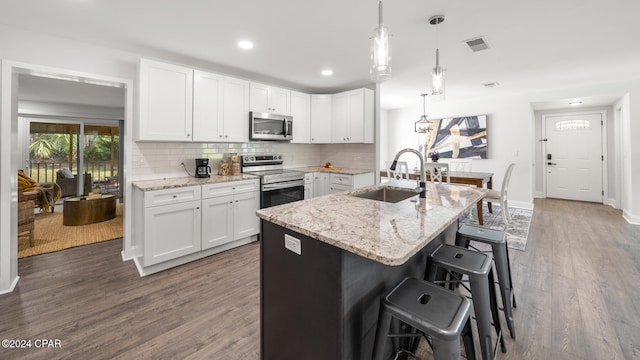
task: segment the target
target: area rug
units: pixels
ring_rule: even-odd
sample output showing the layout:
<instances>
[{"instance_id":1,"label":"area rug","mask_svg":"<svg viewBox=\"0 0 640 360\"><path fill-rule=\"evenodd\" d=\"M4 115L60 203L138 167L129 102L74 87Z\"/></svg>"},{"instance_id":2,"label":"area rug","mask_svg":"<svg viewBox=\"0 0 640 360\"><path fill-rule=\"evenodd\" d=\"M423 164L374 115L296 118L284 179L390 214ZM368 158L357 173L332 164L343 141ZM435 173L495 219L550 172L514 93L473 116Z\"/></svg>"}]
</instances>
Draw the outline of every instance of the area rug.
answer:
<instances>
[{"instance_id":1,"label":"area rug","mask_svg":"<svg viewBox=\"0 0 640 360\"><path fill-rule=\"evenodd\" d=\"M99 223L79 226L63 226L63 212L61 207L56 207L55 212L49 213L43 212L35 215L34 245L30 246L27 235L18 237L18 258L22 258L30 256L53 252L84 245L110 240L123 237L123 213L122 202L116 205L116 218Z\"/></svg>"},{"instance_id":2,"label":"area rug","mask_svg":"<svg viewBox=\"0 0 640 360\"><path fill-rule=\"evenodd\" d=\"M507 245L511 248L518 250L524 251L525 249L533 211L531 210L510 207L509 212L511 215L511 220L506 228ZM489 228L503 230L505 229L505 225L503 221L500 206L494 202L492 205L493 213L489 213L487 203L483 203L483 216L484 226ZM477 214L475 206L472 211L466 213L460 218L460 222L465 224L478 225Z\"/></svg>"}]
</instances>

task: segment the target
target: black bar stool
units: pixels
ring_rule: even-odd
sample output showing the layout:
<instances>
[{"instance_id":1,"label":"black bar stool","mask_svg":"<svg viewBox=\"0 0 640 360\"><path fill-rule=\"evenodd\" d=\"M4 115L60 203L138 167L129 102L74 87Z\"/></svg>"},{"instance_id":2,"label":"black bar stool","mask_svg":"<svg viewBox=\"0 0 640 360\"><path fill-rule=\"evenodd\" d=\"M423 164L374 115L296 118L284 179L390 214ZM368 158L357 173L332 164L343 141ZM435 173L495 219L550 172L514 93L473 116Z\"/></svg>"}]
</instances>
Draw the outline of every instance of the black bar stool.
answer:
<instances>
[{"instance_id":1,"label":"black bar stool","mask_svg":"<svg viewBox=\"0 0 640 360\"><path fill-rule=\"evenodd\" d=\"M474 307L482 356L484 360L494 359L495 354L492 343L491 324L496 329L497 341L501 346L502 352L506 352L506 346L504 342L500 325L495 288L490 286L494 283L491 267L491 258L486 254L447 244L441 244L428 258L427 280L436 283L462 284L462 275L467 275L470 286L470 291ZM452 280L437 281L437 279L446 278L440 275L442 269L450 276Z\"/></svg>"},{"instance_id":2,"label":"black bar stool","mask_svg":"<svg viewBox=\"0 0 640 360\"><path fill-rule=\"evenodd\" d=\"M436 360L451 360L460 358L460 336L465 332L463 339L467 359L475 359L470 322L470 302L465 297L425 281L406 277L381 299L380 308L373 354L373 360L382 360L385 355L385 348L389 337L424 336L429 340ZM422 332L417 334L389 334L389 328L394 318Z\"/></svg>"},{"instance_id":3,"label":"black bar stool","mask_svg":"<svg viewBox=\"0 0 640 360\"><path fill-rule=\"evenodd\" d=\"M487 244L491 246L497 274L498 281L500 286L504 314L512 338L515 339L516 335L513 317L513 308L517 307L513 287L507 243L504 231L478 226L464 224L458 230L456 237L456 245L470 248L470 241L475 241Z\"/></svg>"}]
</instances>

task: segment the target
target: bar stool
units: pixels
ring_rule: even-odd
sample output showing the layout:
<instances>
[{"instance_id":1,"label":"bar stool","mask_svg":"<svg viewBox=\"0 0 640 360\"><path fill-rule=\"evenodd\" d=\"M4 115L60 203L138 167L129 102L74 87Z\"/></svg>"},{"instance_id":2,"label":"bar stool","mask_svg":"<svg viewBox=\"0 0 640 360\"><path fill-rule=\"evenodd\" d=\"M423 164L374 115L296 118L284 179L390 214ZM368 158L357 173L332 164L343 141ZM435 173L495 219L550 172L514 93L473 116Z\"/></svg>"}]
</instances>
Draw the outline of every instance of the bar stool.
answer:
<instances>
[{"instance_id":1,"label":"bar stool","mask_svg":"<svg viewBox=\"0 0 640 360\"><path fill-rule=\"evenodd\" d=\"M460 338L462 334L467 359L475 359L470 322L470 302L465 297L425 281L407 277L397 284L394 288L381 298L380 308L372 360L383 360L388 337L419 336L424 335L431 343L435 360L451 360L460 358ZM389 334L389 328L394 318L405 323L421 332L417 334Z\"/></svg>"},{"instance_id":2,"label":"bar stool","mask_svg":"<svg viewBox=\"0 0 640 360\"><path fill-rule=\"evenodd\" d=\"M497 341L501 346L502 352L506 352L506 346L503 338L499 320L496 294L489 285L494 283L491 267L491 258L486 254L447 244L442 244L428 257L427 281L437 283L462 284L462 275L467 275L470 286L469 290L471 294L475 312L482 357L485 360L493 359L495 355L492 344L491 324L493 323L497 336ZM443 270L452 277L452 280L436 281L445 277L439 275Z\"/></svg>"},{"instance_id":3,"label":"bar stool","mask_svg":"<svg viewBox=\"0 0 640 360\"><path fill-rule=\"evenodd\" d=\"M497 273L497 276L500 287L504 314L512 339L516 338L515 328L513 318L513 308L517 307L512 281L509 257L506 238L504 231L477 226L464 224L458 230L456 237L456 245L468 248L470 247L470 241L475 241L491 245L493 257Z\"/></svg>"}]
</instances>

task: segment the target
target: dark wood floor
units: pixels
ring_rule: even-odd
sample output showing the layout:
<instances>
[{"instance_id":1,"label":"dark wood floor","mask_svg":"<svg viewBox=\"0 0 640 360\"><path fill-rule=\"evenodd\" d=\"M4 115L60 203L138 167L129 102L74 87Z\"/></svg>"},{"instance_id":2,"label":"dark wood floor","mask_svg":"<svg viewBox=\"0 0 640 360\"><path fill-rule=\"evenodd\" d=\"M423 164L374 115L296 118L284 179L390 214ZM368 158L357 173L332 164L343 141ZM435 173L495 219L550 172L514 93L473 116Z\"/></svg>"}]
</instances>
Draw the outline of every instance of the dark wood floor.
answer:
<instances>
[{"instance_id":1,"label":"dark wood floor","mask_svg":"<svg viewBox=\"0 0 640 360\"><path fill-rule=\"evenodd\" d=\"M20 283L13 293L0 296L0 339L60 339L62 347L58 349L0 349L0 359L152 359L167 358L190 359L259 359L259 245L255 243L157 274L140 279L133 263L120 261L121 240L116 240L24 259L19 262ZM621 217L620 212L603 205L546 199L537 199L526 251L510 251L518 305L514 315L518 334L516 342L507 337L508 353L498 355L498 359L640 359L640 227L628 225Z\"/></svg>"}]
</instances>

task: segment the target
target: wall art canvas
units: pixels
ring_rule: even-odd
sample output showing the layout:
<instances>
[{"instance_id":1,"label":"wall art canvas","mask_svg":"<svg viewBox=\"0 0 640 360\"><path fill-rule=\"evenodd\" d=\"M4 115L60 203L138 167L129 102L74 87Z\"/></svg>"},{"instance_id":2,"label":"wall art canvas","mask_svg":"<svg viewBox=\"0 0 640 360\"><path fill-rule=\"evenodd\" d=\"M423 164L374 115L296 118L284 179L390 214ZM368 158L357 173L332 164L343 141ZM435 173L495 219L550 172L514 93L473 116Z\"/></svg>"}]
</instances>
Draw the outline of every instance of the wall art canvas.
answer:
<instances>
[{"instance_id":1,"label":"wall art canvas","mask_svg":"<svg viewBox=\"0 0 640 360\"><path fill-rule=\"evenodd\" d=\"M472 116L451 118L446 118L435 120L437 130L429 151L430 153L438 151L440 158L468 158L487 159L487 131L486 127L487 115L477 115Z\"/></svg>"}]
</instances>

